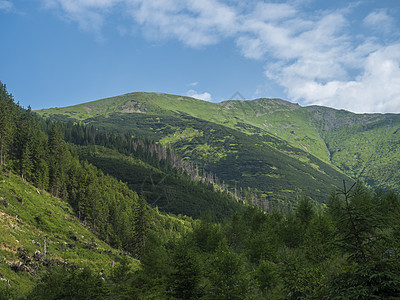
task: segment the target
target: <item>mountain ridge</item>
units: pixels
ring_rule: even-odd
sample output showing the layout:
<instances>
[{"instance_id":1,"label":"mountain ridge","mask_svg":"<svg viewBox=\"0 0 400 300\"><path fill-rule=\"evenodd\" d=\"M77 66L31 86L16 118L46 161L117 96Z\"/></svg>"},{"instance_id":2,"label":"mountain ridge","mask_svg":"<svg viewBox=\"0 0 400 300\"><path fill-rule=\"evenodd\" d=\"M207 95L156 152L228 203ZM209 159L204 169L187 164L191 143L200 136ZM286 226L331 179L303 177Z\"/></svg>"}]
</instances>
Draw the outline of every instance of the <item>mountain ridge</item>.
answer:
<instances>
[{"instance_id":1,"label":"mountain ridge","mask_svg":"<svg viewBox=\"0 0 400 300\"><path fill-rule=\"evenodd\" d=\"M301 195L309 195L318 202L325 202L327 198L321 191L335 189L344 179L352 181L328 161L313 154L313 149L303 142L295 144L279 135L280 128L277 123L268 124L262 118L273 109L284 115L293 111L299 112L297 119L305 121L300 117L306 113L299 110L301 106L279 99L259 99L252 101L227 101L220 104L203 101L188 97L165 94L145 93L130 93L116 97L108 98L61 109L37 111L42 116L60 120L71 120L94 126L102 130L108 130L145 137L173 148L182 158L190 161L215 174L232 187L256 190L262 201L294 204ZM326 152L325 145L321 142L317 146Z\"/></svg>"},{"instance_id":2,"label":"mountain ridge","mask_svg":"<svg viewBox=\"0 0 400 300\"><path fill-rule=\"evenodd\" d=\"M252 100L228 100L218 103L214 103L183 96L160 93L151 93L135 92L85 103L62 109L50 109L37 111L41 115L55 118L76 120L101 125L103 121L98 121L102 115L109 119L111 114L119 114L120 116L139 115L154 117L152 125L160 127L164 117L173 118L180 118L179 114L186 114L192 117L228 127L251 135L256 134L274 137L318 158L329 165L353 178L362 180L374 188L388 187L400 191L399 185L395 183L400 174L390 165L390 161L396 163L400 158L395 152L390 150L396 147L399 141L396 134L400 131L396 131L400 126L400 115L391 113L358 114L351 112L317 105L303 106L286 100L275 98L260 98ZM177 130L170 129L166 134L178 134ZM381 155L379 151L386 153L384 161L379 159ZM155 130L145 133L155 137ZM362 156L359 152L362 147L366 148ZM372 178L373 173L381 174L376 178ZM393 137L384 129L392 130ZM83 110L86 106L93 111ZM384 172L389 165L390 172ZM371 147L367 147L368 142Z\"/></svg>"}]
</instances>

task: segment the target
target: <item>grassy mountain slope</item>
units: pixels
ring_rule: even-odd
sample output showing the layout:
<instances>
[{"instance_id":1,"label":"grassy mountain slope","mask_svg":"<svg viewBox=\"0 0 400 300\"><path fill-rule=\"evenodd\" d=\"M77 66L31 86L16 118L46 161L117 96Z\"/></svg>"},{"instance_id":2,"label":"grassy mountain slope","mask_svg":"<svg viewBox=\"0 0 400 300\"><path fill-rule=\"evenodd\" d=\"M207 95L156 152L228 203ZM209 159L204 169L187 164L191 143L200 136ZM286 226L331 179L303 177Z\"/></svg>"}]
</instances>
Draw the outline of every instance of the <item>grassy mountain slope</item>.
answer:
<instances>
[{"instance_id":1,"label":"grassy mountain slope","mask_svg":"<svg viewBox=\"0 0 400 300\"><path fill-rule=\"evenodd\" d=\"M356 114L342 110L337 110L325 107L316 106L304 107L277 99L258 99L253 101L228 101L222 104L237 112L233 113L250 124L260 128L264 126L266 130L280 137L294 146L304 150L340 169L350 177L360 179L375 188L389 188L400 192L400 156L398 152L400 141L400 114Z\"/></svg>"},{"instance_id":2,"label":"grassy mountain slope","mask_svg":"<svg viewBox=\"0 0 400 300\"><path fill-rule=\"evenodd\" d=\"M69 107L38 111L39 114L61 120L75 119L102 129L131 133L137 136L143 136L173 147L180 156L188 159L200 167L217 174L221 181L237 188L257 190L264 206L294 202L300 194L307 195L318 201L325 201L329 191L340 184L345 175L327 163L313 155L311 150L305 149L311 145L326 156L327 151L323 142L316 143L307 140L306 134L301 138L305 141L292 145L280 137L269 131L262 117L268 113L269 106L278 107L289 107L289 111L298 111L298 105L290 105L281 100L261 100L257 102L242 102L232 101L220 104L211 103L190 98L163 94L145 93L133 93ZM314 129L310 135L317 141L318 132ZM299 111L297 119L302 121L304 112ZM288 113L284 110L277 109L284 116ZM250 107L255 103L258 107Z\"/></svg>"},{"instance_id":3,"label":"grassy mountain slope","mask_svg":"<svg viewBox=\"0 0 400 300\"><path fill-rule=\"evenodd\" d=\"M69 204L51 196L46 192L38 190L11 173L6 176L1 175L0 186L0 278L0 288L8 286L17 291L19 296L26 294L33 287L48 268L54 265L61 265L65 263L82 267L87 266L98 272L109 272L112 266L112 262L120 259L122 253L100 240L90 231L78 222L77 218L73 216L72 209ZM131 257L130 260L137 268L140 264ZM46 246L46 256L43 250Z\"/></svg>"},{"instance_id":4,"label":"grassy mountain slope","mask_svg":"<svg viewBox=\"0 0 400 300\"><path fill-rule=\"evenodd\" d=\"M292 145L313 155L324 161L329 162L329 153L325 144L318 131L309 121L309 113L297 104L278 99L259 99L252 101L227 101L220 104L228 111L237 116L245 122L275 135L288 142Z\"/></svg>"},{"instance_id":5,"label":"grassy mountain slope","mask_svg":"<svg viewBox=\"0 0 400 300\"><path fill-rule=\"evenodd\" d=\"M307 108L311 116L311 120L314 125L318 129L328 148L332 162L351 176L362 179L369 185L374 187L389 188L400 192L400 155L399 151L400 143L400 115L396 114L355 114L348 112L313 106Z\"/></svg>"},{"instance_id":6,"label":"grassy mountain slope","mask_svg":"<svg viewBox=\"0 0 400 300\"><path fill-rule=\"evenodd\" d=\"M310 124L308 112L298 105L279 99L259 99L252 101L242 101L232 100L219 103L213 103L186 97L156 93L131 93L125 95L103 99L66 108L55 108L36 111L43 116L62 119L69 118L91 122L102 116L108 118L118 113L122 119L124 115L135 113L143 115L143 119L159 122L168 121L169 117L175 118L174 113L183 113L204 120L219 124L248 133L252 131L245 125L251 125L260 129L264 135L272 134L279 137L295 146L312 154L325 161L329 161L329 153L324 142L319 135L318 130ZM152 120L145 115L160 115ZM108 128L117 129L108 124Z\"/></svg>"}]
</instances>

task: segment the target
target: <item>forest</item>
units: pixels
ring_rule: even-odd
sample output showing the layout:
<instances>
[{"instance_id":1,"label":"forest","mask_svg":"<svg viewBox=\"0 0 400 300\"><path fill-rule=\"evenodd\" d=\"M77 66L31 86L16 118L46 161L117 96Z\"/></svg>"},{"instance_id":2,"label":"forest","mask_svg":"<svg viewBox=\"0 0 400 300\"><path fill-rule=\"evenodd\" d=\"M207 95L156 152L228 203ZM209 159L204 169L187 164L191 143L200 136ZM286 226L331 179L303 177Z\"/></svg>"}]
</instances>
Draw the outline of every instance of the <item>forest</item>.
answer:
<instances>
[{"instance_id":1,"label":"forest","mask_svg":"<svg viewBox=\"0 0 400 300\"><path fill-rule=\"evenodd\" d=\"M359 182L344 180L339 188L325 191L327 201L321 205L317 200L300 194L296 205L288 209L263 210L244 196L239 197L232 188L222 188L223 184L207 173L197 172L195 165L184 165L171 149L162 148L151 141L136 139L129 135L119 135L99 131L93 127L47 120L19 106L1 82L0 87L0 178L4 183L11 172L20 180L69 204L76 219L101 240L123 253L110 270L100 270L90 265L68 264L45 266L33 278L29 289L21 291L4 281L0 281L0 299L396 299L400 298L400 196L391 190L371 190ZM164 211L149 200L153 196L146 189L140 193L138 182L147 182L142 170L152 170L168 180L157 182L161 191L163 185L174 186L177 192L169 196L179 198L179 210L165 204ZM121 164L138 166L134 174L123 175L112 170L103 153L122 160L121 153L127 157ZM15 257L23 262L35 254L15 248ZM2 202L0 207L6 214L10 208ZM35 222L39 227L42 221L38 218ZM197 198L201 205L195 206ZM97 152L103 156L93 156Z\"/></svg>"}]
</instances>

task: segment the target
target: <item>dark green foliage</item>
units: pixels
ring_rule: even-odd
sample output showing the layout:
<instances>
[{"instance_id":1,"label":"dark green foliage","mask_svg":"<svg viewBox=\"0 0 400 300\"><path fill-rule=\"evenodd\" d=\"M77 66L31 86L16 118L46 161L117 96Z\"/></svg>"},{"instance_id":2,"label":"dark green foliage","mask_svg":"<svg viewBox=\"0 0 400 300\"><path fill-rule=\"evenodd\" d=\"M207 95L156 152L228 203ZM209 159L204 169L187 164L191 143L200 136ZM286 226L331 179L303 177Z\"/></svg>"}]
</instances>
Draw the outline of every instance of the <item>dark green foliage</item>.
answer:
<instances>
[{"instance_id":1,"label":"dark green foliage","mask_svg":"<svg viewBox=\"0 0 400 300\"><path fill-rule=\"evenodd\" d=\"M178 299L193 299L200 296L199 286L201 278L199 263L197 259L196 254L185 239L178 242L173 251L172 255L172 272L169 277L168 282L169 282L168 287L169 294Z\"/></svg>"},{"instance_id":2,"label":"dark green foliage","mask_svg":"<svg viewBox=\"0 0 400 300\"><path fill-rule=\"evenodd\" d=\"M265 293L272 288L277 285L278 277L278 268L273 262L269 261L261 260L258 265L256 270L254 276L259 287L263 293Z\"/></svg>"},{"instance_id":3,"label":"dark green foliage","mask_svg":"<svg viewBox=\"0 0 400 300\"><path fill-rule=\"evenodd\" d=\"M145 200L143 195L141 195L133 206L133 225L134 231L133 235L134 245L134 253L140 258L142 254L144 245L146 241L146 237L149 229L149 217L148 208Z\"/></svg>"},{"instance_id":4,"label":"dark green foliage","mask_svg":"<svg viewBox=\"0 0 400 300\"><path fill-rule=\"evenodd\" d=\"M143 249L143 255L141 261L142 262L144 275L151 278L159 278L164 277L169 275L171 271L169 265L170 261L169 254L166 248L166 245L161 241L160 237L153 233L149 233L146 243Z\"/></svg>"},{"instance_id":5,"label":"dark green foliage","mask_svg":"<svg viewBox=\"0 0 400 300\"><path fill-rule=\"evenodd\" d=\"M374 203L370 194L359 184L347 190L345 184L343 190L339 193L343 195L344 201L337 197L332 199L331 212L336 222L337 233L336 234L335 244L348 255L348 260L354 264L352 268L345 271L334 278L332 282L332 295L339 297L345 295L352 299L356 298L361 299L370 299L395 298L400 297L400 266L397 255L396 245L390 237L391 228L385 217L379 212L381 203L387 204L387 198L383 197L376 197ZM396 208L392 201L391 208Z\"/></svg>"},{"instance_id":6,"label":"dark green foliage","mask_svg":"<svg viewBox=\"0 0 400 300\"><path fill-rule=\"evenodd\" d=\"M370 193L360 184L352 186L349 190L346 190L346 185L344 185L344 189L338 193L343 195L343 200L337 197L332 198L330 205L332 215L337 227L336 245L346 252L350 254L350 258L355 261L363 263L376 258L382 255L382 249L379 248L384 240L383 229L384 223L379 213L377 213L376 207L371 198Z\"/></svg>"},{"instance_id":7,"label":"dark green foliage","mask_svg":"<svg viewBox=\"0 0 400 300\"><path fill-rule=\"evenodd\" d=\"M307 228L304 233L304 237L302 247L304 249L306 257L311 261L317 263L325 260L329 258L333 253L331 242L334 235L334 227L331 221L328 216L324 214L320 216L314 216L311 220Z\"/></svg>"},{"instance_id":8,"label":"dark green foliage","mask_svg":"<svg viewBox=\"0 0 400 300\"><path fill-rule=\"evenodd\" d=\"M30 299L103 299L107 296L109 292L104 283L104 282L99 274L94 274L90 269L86 268L82 270L77 269L73 270L60 267L54 269L45 276L42 283L38 284L28 297Z\"/></svg>"},{"instance_id":9,"label":"dark green foliage","mask_svg":"<svg viewBox=\"0 0 400 300\"><path fill-rule=\"evenodd\" d=\"M213 221L222 221L243 208L243 205L225 192L216 191L212 185L193 180L190 176L183 174L175 168L171 169L156 168L149 164L135 157L134 153L127 155L100 146L90 147L78 147L77 150L80 158L88 161L105 172L127 183L130 188L139 194L142 193L150 206L157 206L159 210L179 215L187 215L196 218L206 215L210 216Z\"/></svg>"},{"instance_id":10,"label":"dark green foliage","mask_svg":"<svg viewBox=\"0 0 400 300\"><path fill-rule=\"evenodd\" d=\"M303 238L304 231L302 227L302 225L300 221L293 212L289 212L285 217L286 217L286 221L281 223L280 234L282 239L287 247L294 248L296 248L300 246L302 242Z\"/></svg>"},{"instance_id":11,"label":"dark green foliage","mask_svg":"<svg viewBox=\"0 0 400 300\"><path fill-rule=\"evenodd\" d=\"M225 229L229 245L238 252L245 253L252 262L257 263L262 259L273 260L276 258L276 252L278 248L282 243L281 235L279 232L282 220L280 214L266 214L260 208L248 206L243 213L237 214L233 217L231 222L227 225Z\"/></svg>"},{"instance_id":12,"label":"dark green foliage","mask_svg":"<svg viewBox=\"0 0 400 300\"><path fill-rule=\"evenodd\" d=\"M201 220L195 223L192 234L192 238L195 244L201 251L210 253L215 251L223 238L223 235L220 226L213 223L206 219L207 220Z\"/></svg>"},{"instance_id":13,"label":"dark green foliage","mask_svg":"<svg viewBox=\"0 0 400 300\"><path fill-rule=\"evenodd\" d=\"M134 273L132 270L127 257L123 256L118 264L114 267L107 283L110 290L110 298L115 299L135 299L139 297L136 290L134 286Z\"/></svg>"},{"instance_id":14,"label":"dark green foliage","mask_svg":"<svg viewBox=\"0 0 400 300\"><path fill-rule=\"evenodd\" d=\"M7 90L5 85L0 82L0 165L7 163L8 157L11 151L10 145L12 145L13 137L15 130L15 120L18 108L14 103L12 95L8 94Z\"/></svg>"},{"instance_id":15,"label":"dark green foliage","mask_svg":"<svg viewBox=\"0 0 400 300\"><path fill-rule=\"evenodd\" d=\"M331 283L330 288L330 299L399 299L400 295L400 265L397 261L391 262L379 261L367 262L369 263L355 265L352 269L347 270L334 278Z\"/></svg>"},{"instance_id":16,"label":"dark green foliage","mask_svg":"<svg viewBox=\"0 0 400 300\"><path fill-rule=\"evenodd\" d=\"M48 141L48 155L49 177L49 181L50 191L53 195L58 196L62 198L66 198L68 196L67 191L67 177L67 162L72 159L68 157L70 154L63 139L61 132L55 124L53 124L50 133Z\"/></svg>"},{"instance_id":17,"label":"dark green foliage","mask_svg":"<svg viewBox=\"0 0 400 300\"><path fill-rule=\"evenodd\" d=\"M301 198L297 205L296 211L295 215L299 220L304 229L305 228L306 228L315 214L311 200L309 197L305 197Z\"/></svg>"},{"instance_id":18,"label":"dark green foliage","mask_svg":"<svg viewBox=\"0 0 400 300\"><path fill-rule=\"evenodd\" d=\"M209 299L244 299L251 289L251 284L248 272L242 260L241 256L234 252L228 247L222 244L217 250L211 260L210 268L207 277L210 283L209 294L204 298Z\"/></svg>"}]
</instances>

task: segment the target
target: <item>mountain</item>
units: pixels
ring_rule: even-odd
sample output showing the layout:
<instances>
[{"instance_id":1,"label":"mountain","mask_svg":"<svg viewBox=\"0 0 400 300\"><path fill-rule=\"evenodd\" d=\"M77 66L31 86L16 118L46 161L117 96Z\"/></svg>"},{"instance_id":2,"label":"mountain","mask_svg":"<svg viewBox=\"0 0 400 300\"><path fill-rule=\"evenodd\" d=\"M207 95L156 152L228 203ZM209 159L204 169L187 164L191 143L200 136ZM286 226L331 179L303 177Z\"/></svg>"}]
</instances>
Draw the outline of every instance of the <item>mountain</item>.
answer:
<instances>
[{"instance_id":1,"label":"mountain","mask_svg":"<svg viewBox=\"0 0 400 300\"><path fill-rule=\"evenodd\" d=\"M266 209L279 206L289 206L297 201L299 197L309 196L317 202L326 202L328 195L325 191L331 191L342 184L342 180L353 181L331 162L328 148L319 130L310 119L311 114L307 109L280 99L260 99L252 101L228 101L216 104L187 97L156 93L132 93L116 97L104 99L65 108L58 108L36 111L41 115L55 120L76 121L104 130L130 134L137 137L144 137L170 147L181 157L195 164L199 168L216 174L221 184L228 185L234 190L244 194L248 191L256 195L256 203Z\"/></svg>"},{"instance_id":2,"label":"mountain","mask_svg":"<svg viewBox=\"0 0 400 300\"><path fill-rule=\"evenodd\" d=\"M302 160L310 154L352 178L359 179L374 188L388 188L399 191L400 165L400 156L397 151L400 141L400 114L359 114L318 106L301 107L300 105L279 99L258 99L250 101L231 100L218 103L212 103L185 97L162 94L146 93L132 93L121 96L100 100L66 108L42 110L37 112L44 116L52 116L52 118L69 118L79 120L102 128L123 131L131 131L138 135L145 135L162 142L170 142L171 136L184 136L192 133L174 128L171 121L174 114L178 114L177 118L183 118L183 114L252 135L256 134L274 140L268 145L278 150L282 149L283 141L307 153L294 151L296 159L302 156ZM309 165L315 166L320 164L308 161ZM206 128L209 123L203 123Z\"/></svg>"}]
</instances>

